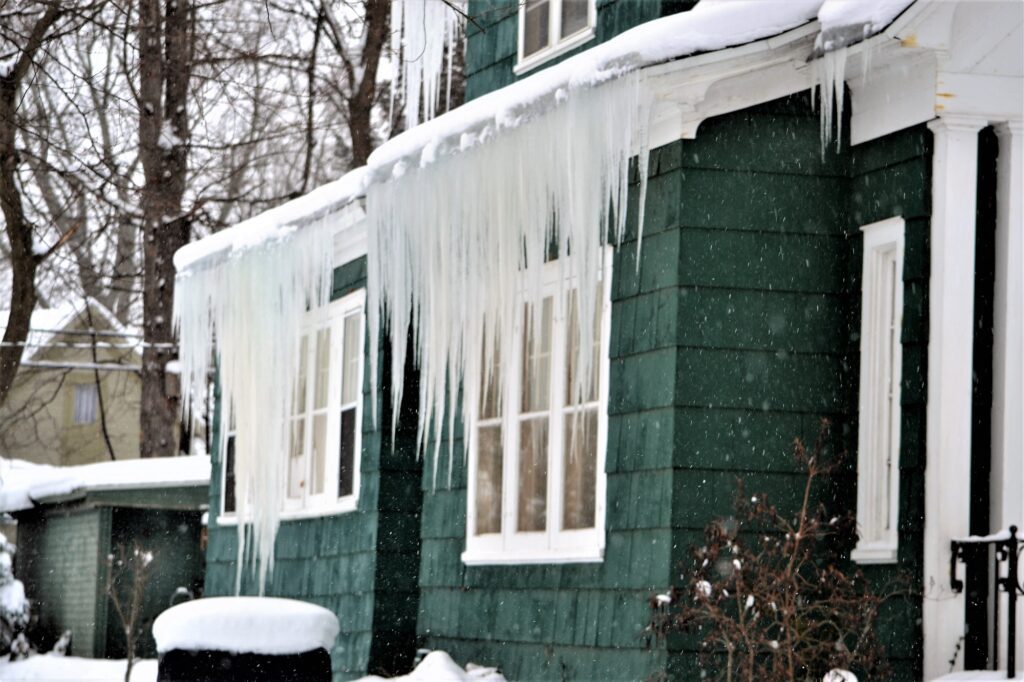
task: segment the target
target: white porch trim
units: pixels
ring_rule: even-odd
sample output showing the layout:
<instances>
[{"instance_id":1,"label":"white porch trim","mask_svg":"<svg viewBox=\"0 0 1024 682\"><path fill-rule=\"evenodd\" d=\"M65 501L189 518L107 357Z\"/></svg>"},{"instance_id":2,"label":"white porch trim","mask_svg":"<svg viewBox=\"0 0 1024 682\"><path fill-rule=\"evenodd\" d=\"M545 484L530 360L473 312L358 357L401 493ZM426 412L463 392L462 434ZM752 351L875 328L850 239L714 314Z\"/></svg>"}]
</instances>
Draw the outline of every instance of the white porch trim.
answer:
<instances>
[{"instance_id":1,"label":"white porch trim","mask_svg":"<svg viewBox=\"0 0 1024 682\"><path fill-rule=\"evenodd\" d=\"M932 680L949 671L946 662L952 658L964 624L964 595L951 592L949 572L950 538L969 535L970 505L975 238L978 132L989 123L985 118L946 116L928 124L934 135L931 235L931 268L929 286L929 324L926 443L923 630L924 638L924 680Z\"/></svg>"},{"instance_id":2,"label":"white porch trim","mask_svg":"<svg viewBox=\"0 0 1024 682\"><path fill-rule=\"evenodd\" d=\"M1024 319L1024 179L1024 121L1020 119L995 125L999 143L998 170L994 313L991 500L991 532L1002 530L1013 524L1024 529ZM1006 662L1006 608L1001 603L999 662ZM1024 661L1024 638L1018 636L1017 661ZM1016 622L1024 624L1024 609L1018 601Z\"/></svg>"}]
</instances>

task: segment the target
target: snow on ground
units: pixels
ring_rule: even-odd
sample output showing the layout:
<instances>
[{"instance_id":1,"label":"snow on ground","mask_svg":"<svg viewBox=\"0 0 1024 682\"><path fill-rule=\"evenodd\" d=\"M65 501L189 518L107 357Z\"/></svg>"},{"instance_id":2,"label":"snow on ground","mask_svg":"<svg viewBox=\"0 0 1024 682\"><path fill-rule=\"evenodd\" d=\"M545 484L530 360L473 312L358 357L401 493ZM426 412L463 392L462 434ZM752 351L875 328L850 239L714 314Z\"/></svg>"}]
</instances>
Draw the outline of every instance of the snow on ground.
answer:
<instances>
[{"instance_id":1,"label":"snow on ground","mask_svg":"<svg viewBox=\"0 0 1024 682\"><path fill-rule=\"evenodd\" d=\"M210 475L210 457L205 454L185 457L152 458L114 461L67 467L34 464L23 460L0 458L0 512L11 512L32 508L36 501L48 497L67 495L77 491L145 488L208 484Z\"/></svg>"},{"instance_id":2,"label":"snow on ground","mask_svg":"<svg viewBox=\"0 0 1024 682\"><path fill-rule=\"evenodd\" d=\"M18 661L12 662L0 659L0 680L11 682L26 680L61 682L67 681L82 682L104 681L119 682L123 680L126 667L126 660L110 660L57 656L42 654ZM131 682L155 682L157 675L157 661L153 659L137 660L132 671Z\"/></svg>"},{"instance_id":3,"label":"snow on ground","mask_svg":"<svg viewBox=\"0 0 1024 682\"><path fill-rule=\"evenodd\" d=\"M337 617L328 609L306 602L287 599L263 597L211 597L182 603L161 613L154 622L153 633L158 651L162 653L175 649L186 650L209 650L277 655L303 653L319 648L331 650L340 628Z\"/></svg>"},{"instance_id":4,"label":"snow on ground","mask_svg":"<svg viewBox=\"0 0 1024 682\"><path fill-rule=\"evenodd\" d=\"M469 663L464 670L444 651L431 651L412 672L406 675L394 678L384 678L377 676L369 676L361 678L355 682L384 682L388 679L392 682L506 682L506 678L494 669Z\"/></svg>"}]
</instances>

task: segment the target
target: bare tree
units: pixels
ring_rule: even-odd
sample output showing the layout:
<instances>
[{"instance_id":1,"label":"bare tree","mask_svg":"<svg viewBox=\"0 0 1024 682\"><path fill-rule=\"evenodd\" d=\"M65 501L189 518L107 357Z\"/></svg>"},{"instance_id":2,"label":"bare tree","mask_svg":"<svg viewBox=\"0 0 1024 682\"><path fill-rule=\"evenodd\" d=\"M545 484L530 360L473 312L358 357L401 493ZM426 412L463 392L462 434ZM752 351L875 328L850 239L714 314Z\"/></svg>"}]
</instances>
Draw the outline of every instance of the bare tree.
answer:
<instances>
[{"instance_id":1,"label":"bare tree","mask_svg":"<svg viewBox=\"0 0 1024 682\"><path fill-rule=\"evenodd\" d=\"M124 544L117 546L117 554L108 554L105 592L112 603L121 624L126 641L126 655L127 663L124 680L130 682L138 642L144 631L142 624L142 614L153 556L152 552L147 551L137 542L133 542L132 551L128 552Z\"/></svg>"},{"instance_id":2,"label":"bare tree","mask_svg":"<svg viewBox=\"0 0 1024 682\"><path fill-rule=\"evenodd\" d=\"M0 208L3 212L12 273L11 298L7 323L0 352L0 406L4 403L15 378L21 357L21 345L27 337L32 313L37 301L36 272L41 262L69 237L70 233L47 251L36 249L32 225L25 213L21 188L18 183L17 131L22 85L35 64L36 56L46 41L52 39L64 11L59 2L39 7L2 7L2 24L6 27L2 38L13 54L0 68Z\"/></svg>"}]
</instances>

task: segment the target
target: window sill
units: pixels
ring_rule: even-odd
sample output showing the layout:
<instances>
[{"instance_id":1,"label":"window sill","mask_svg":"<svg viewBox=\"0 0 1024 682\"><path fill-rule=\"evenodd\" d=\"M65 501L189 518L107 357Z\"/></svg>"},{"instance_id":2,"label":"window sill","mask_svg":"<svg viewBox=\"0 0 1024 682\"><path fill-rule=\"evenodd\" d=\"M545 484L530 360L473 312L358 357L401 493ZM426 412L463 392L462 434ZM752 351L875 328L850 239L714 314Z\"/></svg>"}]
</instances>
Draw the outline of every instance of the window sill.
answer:
<instances>
[{"instance_id":1,"label":"window sill","mask_svg":"<svg viewBox=\"0 0 1024 682\"><path fill-rule=\"evenodd\" d=\"M357 511L357 500L352 500L351 502L345 501L334 506L321 508L282 511L280 517L282 523L293 521L330 517ZM236 514L221 513L216 520L216 526L236 526L239 522Z\"/></svg>"},{"instance_id":2,"label":"window sill","mask_svg":"<svg viewBox=\"0 0 1024 682\"><path fill-rule=\"evenodd\" d=\"M561 551L555 550L549 550L529 552L524 551L478 550L467 550L461 554L461 561L468 566L505 565L558 564L583 563L603 563L603 548L590 550L577 549Z\"/></svg>"},{"instance_id":3,"label":"window sill","mask_svg":"<svg viewBox=\"0 0 1024 682\"><path fill-rule=\"evenodd\" d=\"M898 557L898 548L894 545L877 545L858 545L851 553L851 560L859 564L869 565L878 564L892 564L897 563Z\"/></svg>"},{"instance_id":4,"label":"window sill","mask_svg":"<svg viewBox=\"0 0 1024 682\"><path fill-rule=\"evenodd\" d=\"M518 76L524 74L546 62L590 41L595 35L594 27L588 27L552 46L542 50L518 61L513 69L514 74Z\"/></svg>"}]
</instances>

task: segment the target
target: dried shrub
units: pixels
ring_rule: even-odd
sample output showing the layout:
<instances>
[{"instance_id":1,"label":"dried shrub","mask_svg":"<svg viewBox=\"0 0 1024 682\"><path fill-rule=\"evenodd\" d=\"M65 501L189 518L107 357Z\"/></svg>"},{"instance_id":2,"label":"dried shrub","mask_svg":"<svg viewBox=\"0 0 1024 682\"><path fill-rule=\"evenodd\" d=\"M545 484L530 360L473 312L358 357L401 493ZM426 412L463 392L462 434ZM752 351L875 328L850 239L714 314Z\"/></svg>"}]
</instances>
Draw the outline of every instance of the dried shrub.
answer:
<instances>
[{"instance_id":1,"label":"dried shrub","mask_svg":"<svg viewBox=\"0 0 1024 682\"><path fill-rule=\"evenodd\" d=\"M794 517L786 517L763 494L747 495L740 480L732 518L712 521L706 528L706 544L693 548L693 567L682 574L689 577L685 586L651 598L653 618L649 629L661 639L672 633L687 633L698 637L704 669L717 679L758 681L779 680L820 680L832 669L853 670L864 679L879 679L888 676L884 651L876 635L875 622L885 597L876 594L861 570L849 567L842 554L855 540L855 519L852 514L830 515L823 504L813 503L814 492L839 463L838 457L826 462L829 424L823 419L818 437L810 452L800 440L794 442L794 454L805 473L802 504Z\"/></svg>"}]
</instances>

